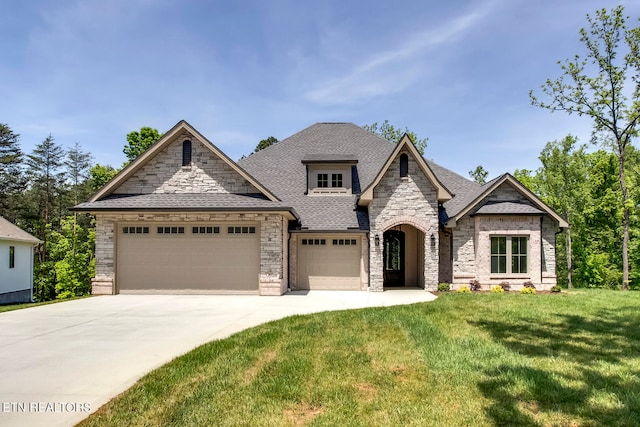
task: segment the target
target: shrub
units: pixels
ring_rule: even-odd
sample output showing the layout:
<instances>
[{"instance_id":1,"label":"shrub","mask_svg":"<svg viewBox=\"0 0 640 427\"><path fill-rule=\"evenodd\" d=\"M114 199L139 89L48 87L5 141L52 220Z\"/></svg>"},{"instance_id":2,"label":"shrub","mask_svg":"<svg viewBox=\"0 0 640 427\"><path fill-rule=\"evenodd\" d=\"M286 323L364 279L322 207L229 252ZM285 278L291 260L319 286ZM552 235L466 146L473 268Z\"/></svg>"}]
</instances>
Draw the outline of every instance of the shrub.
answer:
<instances>
[{"instance_id":1,"label":"shrub","mask_svg":"<svg viewBox=\"0 0 640 427\"><path fill-rule=\"evenodd\" d=\"M535 285L530 281L528 281L523 284L524 288L531 288L535 289Z\"/></svg>"},{"instance_id":2,"label":"shrub","mask_svg":"<svg viewBox=\"0 0 640 427\"><path fill-rule=\"evenodd\" d=\"M462 286L458 288L457 292L460 293L469 293L471 292L470 288L466 285L462 285Z\"/></svg>"},{"instance_id":3,"label":"shrub","mask_svg":"<svg viewBox=\"0 0 640 427\"><path fill-rule=\"evenodd\" d=\"M474 279L469 282L469 289L472 291L477 291L481 290L481 285L479 281Z\"/></svg>"},{"instance_id":4,"label":"shrub","mask_svg":"<svg viewBox=\"0 0 640 427\"><path fill-rule=\"evenodd\" d=\"M526 287L526 286L522 288L521 291L522 294L536 294L536 289L533 287Z\"/></svg>"},{"instance_id":5,"label":"shrub","mask_svg":"<svg viewBox=\"0 0 640 427\"><path fill-rule=\"evenodd\" d=\"M558 285L556 285L551 288L551 292L556 293L562 292L561 291L561 287Z\"/></svg>"},{"instance_id":6,"label":"shrub","mask_svg":"<svg viewBox=\"0 0 640 427\"><path fill-rule=\"evenodd\" d=\"M500 285L504 292L508 292L511 288L511 285L507 281L503 281Z\"/></svg>"},{"instance_id":7,"label":"shrub","mask_svg":"<svg viewBox=\"0 0 640 427\"><path fill-rule=\"evenodd\" d=\"M450 284L448 283L439 283L438 288L437 288L439 292L446 292L450 291Z\"/></svg>"},{"instance_id":8,"label":"shrub","mask_svg":"<svg viewBox=\"0 0 640 427\"><path fill-rule=\"evenodd\" d=\"M496 285L491 288L491 293L504 293L505 291L504 287L501 286L503 285Z\"/></svg>"}]
</instances>

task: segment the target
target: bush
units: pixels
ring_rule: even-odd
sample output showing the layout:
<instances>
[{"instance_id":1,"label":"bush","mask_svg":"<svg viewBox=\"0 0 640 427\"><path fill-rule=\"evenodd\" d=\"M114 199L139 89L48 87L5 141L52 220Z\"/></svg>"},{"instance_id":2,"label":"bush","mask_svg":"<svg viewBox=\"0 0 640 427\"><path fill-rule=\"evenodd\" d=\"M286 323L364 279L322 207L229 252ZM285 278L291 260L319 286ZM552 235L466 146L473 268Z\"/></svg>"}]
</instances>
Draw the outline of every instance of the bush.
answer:
<instances>
[{"instance_id":1,"label":"bush","mask_svg":"<svg viewBox=\"0 0 640 427\"><path fill-rule=\"evenodd\" d=\"M558 285L556 285L554 286L550 289L552 293L557 293L561 292L561 287Z\"/></svg>"},{"instance_id":2,"label":"bush","mask_svg":"<svg viewBox=\"0 0 640 427\"><path fill-rule=\"evenodd\" d=\"M469 289L472 291L477 291L481 290L481 285L479 281L474 279L469 282Z\"/></svg>"},{"instance_id":3,"label":"bush","mask_svg":"<svg viewBox=\"0 0 640 427\"><path fill-rule=\"evenodd\" d=\"M448 283L439 283L438 288L437 288L439 292L446 292L450 291L450 284Z\"/></svg>"},{"instance_id":4,"label":"bush","mask_svg":"<svg viewBox=\"0 0 640 427\"><path fill-rule=\"evenodd\" d=\"M536 289L533 287L526 287L526 286L522 288L521 293L524 294L536 294Z\"/></svg>"},{"instance_id":5,"label":"bush","mask_svg":"<svg viewBox=\"0 0 640 427\"><path fill-rule=\"evenodd\" d=\"M462 285L462 286L458 288L457 292L460 293L469 293L471 292L470 288L466 285Z\"/></svg>"},{"instance_id":6,"label":"bush","mask_svg":"<svg viewBox=\"0 0 640 427\"><path fill-rule=\"evenodd\" d=\"M535 285L530 281L528 281L523 284L524 288L531 288L535 289Z\"/></svg>"},{"instance_id":7,"label":"bush","mask_svg":"<svg viewBox=\"0 0 640 427\"><path fill-rule=\"evenodd\" d=\"M504 290L502 291L506 292L510 291L511 287L511 286L508 281L503 281L499 286Z\"/></svg>"},{"instance_id":8,"label":"bush","mask_svg":"<svg viewBox=\"0 0 640 427\"><path fill-rule=\"evenodd\" d=\"M503 285L496 285L491 288L491 293L504 293L505 291L504 287L501 286Z\"/></svg>"}]
</instances>

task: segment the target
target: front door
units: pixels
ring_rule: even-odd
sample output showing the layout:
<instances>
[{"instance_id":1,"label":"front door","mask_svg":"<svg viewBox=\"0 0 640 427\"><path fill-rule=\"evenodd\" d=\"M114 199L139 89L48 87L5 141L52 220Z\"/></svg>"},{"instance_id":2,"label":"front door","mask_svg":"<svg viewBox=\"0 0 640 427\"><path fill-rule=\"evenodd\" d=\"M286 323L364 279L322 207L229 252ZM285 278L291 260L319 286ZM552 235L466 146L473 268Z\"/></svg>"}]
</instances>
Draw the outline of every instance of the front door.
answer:
<instances>
[{"instance_id":1,"label":"front door","mask_svg":"<svg viewBox=\"0 0 640 427\"><path fill-rule=\"evenodd\" d=\"M405 233L397 230L388 230L383 234L384 244L383 256L384 258L384 287L404 286L405 282Z\"/></svg>"}]
</instances>

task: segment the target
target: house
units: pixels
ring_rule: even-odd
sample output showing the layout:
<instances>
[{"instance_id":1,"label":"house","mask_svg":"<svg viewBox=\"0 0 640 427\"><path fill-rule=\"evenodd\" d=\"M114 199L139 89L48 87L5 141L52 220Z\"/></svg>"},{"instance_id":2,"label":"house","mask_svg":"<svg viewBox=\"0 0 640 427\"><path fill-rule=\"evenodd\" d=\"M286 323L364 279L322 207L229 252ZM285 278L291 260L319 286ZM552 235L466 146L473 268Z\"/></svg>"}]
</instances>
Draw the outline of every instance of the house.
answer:
<instances>
[{"instance_id":1,"label":"house","mask_svg":"<svg viewBox=\"0 0 640 427\"><path fill-rule=\"evenodd\" d=\"M27 302L32 301L33 278L33 247L41 241L13 224L4 218L0 216L0 304Z\"/></svg>"},{"instance_id":2,"label":"house","mask_svg":"<svg viewBox=\"0 0 640 427\"><path fill-rule=\"evenodd\" d=\"M568 224L508 173L481 186L422 157L406 135L395 145L351 123L319 123L235 163L187 122L181 121L90 199L74 208L96 215L96 276L93 280L93 294L136 293L178 293L241 292L280 295L291 289L340 289L380 291L390 287L420 287L434 291L440 282L452 283L455 287L478 279L485 287L507 281L517 289L530 280L539 290L555 286L555 234Z\"/></svg>"}]
</instances>

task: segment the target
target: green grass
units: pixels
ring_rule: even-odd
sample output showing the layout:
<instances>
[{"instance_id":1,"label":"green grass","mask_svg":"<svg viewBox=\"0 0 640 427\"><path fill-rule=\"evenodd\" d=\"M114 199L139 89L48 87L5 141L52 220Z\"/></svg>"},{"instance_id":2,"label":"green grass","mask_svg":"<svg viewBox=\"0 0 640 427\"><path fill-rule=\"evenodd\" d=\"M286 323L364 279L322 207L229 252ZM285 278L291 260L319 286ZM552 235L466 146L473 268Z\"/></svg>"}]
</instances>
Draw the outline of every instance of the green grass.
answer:
<instances>
[{"instance_id":1,"label":"green grass","mask_svg":"<svg viewBox=\"0 0 640 427\"><path fill-rule=\"evenodd\" d=\"M209 343L147 375L134 386L99 410L81 425L86 426L214 426L483 426L506 425L541 426L640 426L640 292L581 291L568 293L535 295L442 293L436 302L406 306L357 310L292 317L250 329L224 340Z\"/></svg>"},{"instance_id":2,"label":"green grass","mask_svg":"<svg viewBox=\"0 0 640 427\"><path fill-rule=\"evenodd\" d=\"M17 310L29 308L56 303L77 299L89 297L87 296L85 297L76 297L68 299L63 299L47 301L42 302L24 303L6 304L8 305L0 305L0 313Z\"/></svg>"}]
</instances>

